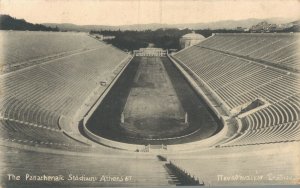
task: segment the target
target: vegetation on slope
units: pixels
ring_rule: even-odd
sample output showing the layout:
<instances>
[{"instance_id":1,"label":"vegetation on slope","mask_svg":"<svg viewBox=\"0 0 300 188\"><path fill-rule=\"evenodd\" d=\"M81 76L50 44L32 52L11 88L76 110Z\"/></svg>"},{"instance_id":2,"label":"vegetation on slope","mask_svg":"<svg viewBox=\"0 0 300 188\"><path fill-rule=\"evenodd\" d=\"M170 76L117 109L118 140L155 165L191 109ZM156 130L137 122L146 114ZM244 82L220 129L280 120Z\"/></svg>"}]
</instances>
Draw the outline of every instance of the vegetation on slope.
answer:
<instances>
[{"instance_id":1,"label":"vegetation on slope","mask_svg":"<svg viewBox=\"0 0 300 188\"><path fill-rule=\"evenodd\" d=\"M15 30L26 31L24 30L33 31L59 31L59 30L56 26L56 28L49 27L39 24L34 24L27 22L23 19L17 19L12 17L8 15L0 15L0 30Z\"/></svg>"}]
</instances>

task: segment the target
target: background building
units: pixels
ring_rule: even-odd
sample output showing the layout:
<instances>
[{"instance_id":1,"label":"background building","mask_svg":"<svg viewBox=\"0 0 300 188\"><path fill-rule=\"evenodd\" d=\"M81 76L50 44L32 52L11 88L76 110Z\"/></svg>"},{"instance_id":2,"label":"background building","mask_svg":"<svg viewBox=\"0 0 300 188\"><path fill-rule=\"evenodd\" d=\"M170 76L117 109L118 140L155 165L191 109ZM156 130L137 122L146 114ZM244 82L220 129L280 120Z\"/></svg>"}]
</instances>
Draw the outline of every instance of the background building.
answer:
<instances>
[{"instance_id":1,"label":"background building","mask_svg":"<svg viewBox=\"0 0 300 188\"><path fill-rule=\"evenodd\" d=\"M204 40L205 38L205 37L201 35L194 32L192 33L191 33L184 35L180 38L180 45L181 49L194 45Z\"/></svg>"}]
</instances>

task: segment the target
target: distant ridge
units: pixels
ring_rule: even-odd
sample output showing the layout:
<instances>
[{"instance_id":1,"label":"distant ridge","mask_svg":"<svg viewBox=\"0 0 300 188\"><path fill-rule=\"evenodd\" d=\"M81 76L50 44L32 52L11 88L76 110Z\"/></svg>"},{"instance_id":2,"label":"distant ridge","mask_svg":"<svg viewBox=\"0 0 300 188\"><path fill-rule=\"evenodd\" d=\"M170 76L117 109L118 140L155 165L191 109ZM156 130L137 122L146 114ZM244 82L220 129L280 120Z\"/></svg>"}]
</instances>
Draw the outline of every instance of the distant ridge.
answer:
<instances>
[{"instance_id":1,"label":"distant ridge","mask_svg":"<svg viewBox=\"0 0 300 188\"><path fill-rule=\"evenodd\" d=\"M44 25L52 27L59 27L63 31L79 31L88 32L92 30L99 30L97 31L104 30L135 30L139 31L144 30L155 30L163 28L168 29L172 28L183 29L187 28L195 30L204 29L235 29L238 27L248 28L259 23L259 22L266 21L270 23L279 24L292 22L296 20L281 18L274 18L262 19L248 18L250 19L238 20L227 20L214 22L204 23L197 23L175 24L164 24L156 23L144 24L122 25L118 26L96 25L78 25L67 23L43 23Z\"/></svg>"},{"instance_id":2,"label":"distant ridge","mask_svg":"<svg viewBox=\"0 0 300 188\"><path fill-rule=\"evenodd\" d=\"M50 27L42 25L43 24L33 24L28 22L23 19L17 19L12 17L8 15L0 15L0 30L15 30L26 31L24 30L33 31L59 31L58 27L54 28Z\"/></svg>"},{"instance_id":3,"label":"distant ridge","mask_svg":"<svg viewBox=\"0 0 300 188\"><path fill-rule=\"evenodd\" d=\"M92 30L118 30L118 27L113 26L97 25L78 25L70 23L43 23L43 25L50 27L56 27L60 28L61 31L71 31L84 32L88 32Z\"/></svg>"},{"instance_id":4,"label":"distant ridge","mask_svg":"<svg viewBox=\"0 0 300 188\"><path fill-rule=\"evenodd\" d=\"M169 29L188 29L195 30L208 29L212 30L221 29L236 29L237 27L248 28L259 23L263 21L273 24L300 23L298 21L282 18L278 18L258 19L252 18L241 20L226 20L214 22L204 23L196 23L174 24L164 24L156 23L144 24L122 25L118 26L98 25L79 25L68 23L52 23L34 24L30 23L23 19L14 18L9 15L0 15L0 30L18 30L41 31L67 31L88 32L94 30L94 31L109 30L113 31L122 30L122 31L129 30L141 31L146 30Z\"/></svg>"}]
</instances>

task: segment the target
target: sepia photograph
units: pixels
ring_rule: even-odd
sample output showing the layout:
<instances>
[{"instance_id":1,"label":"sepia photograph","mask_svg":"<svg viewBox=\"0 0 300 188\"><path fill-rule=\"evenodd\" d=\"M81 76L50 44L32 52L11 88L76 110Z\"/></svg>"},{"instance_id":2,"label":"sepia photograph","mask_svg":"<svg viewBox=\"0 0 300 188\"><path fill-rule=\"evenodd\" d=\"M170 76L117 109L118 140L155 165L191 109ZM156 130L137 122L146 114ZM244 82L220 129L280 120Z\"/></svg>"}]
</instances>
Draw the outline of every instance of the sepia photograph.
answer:
<instances>
[{"instance_id":1,"label":"sepia photograph","mask_svg":"<svg viewBox=\"0 0 300 188\"><path fill-rule=\"evenodd\" d=\"M227 186L300 186L300 0L294 0L6 0L0 0L0 187L168 187L183 186L204 187Z\"/></svg>"}]
</instances>

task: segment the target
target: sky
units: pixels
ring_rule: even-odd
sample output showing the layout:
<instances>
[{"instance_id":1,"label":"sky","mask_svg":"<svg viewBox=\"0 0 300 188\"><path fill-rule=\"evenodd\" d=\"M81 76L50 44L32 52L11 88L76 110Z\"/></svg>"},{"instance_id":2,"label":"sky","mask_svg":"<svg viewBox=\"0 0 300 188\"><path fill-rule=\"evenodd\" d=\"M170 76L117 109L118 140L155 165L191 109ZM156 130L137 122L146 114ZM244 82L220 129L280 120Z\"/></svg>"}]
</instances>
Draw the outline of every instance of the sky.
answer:
<instances>
[{"instance_id":1,"label":"sky","mask_svg":"<svg viewBox=\"0 0 300 188\"><path fill-rule=\"evenodd\" d=\"M1 14L8 14L17 18L22 18L29 22L36 23L71 23L79 25L127 25L136 24L159 23L168 24L191 23L204 23L225 20L240 20L250 18L261 18L259 19L278 17L286 18L296 20L300 18L300 0L0 0L0 10Z\"/></svg>"}]
</instances>

